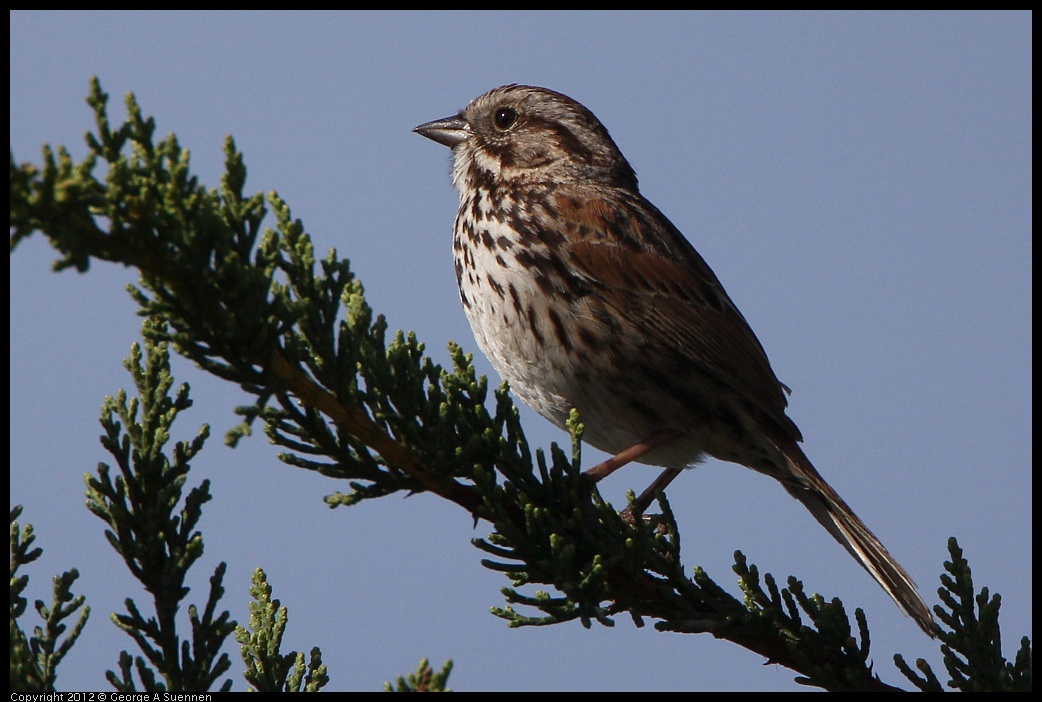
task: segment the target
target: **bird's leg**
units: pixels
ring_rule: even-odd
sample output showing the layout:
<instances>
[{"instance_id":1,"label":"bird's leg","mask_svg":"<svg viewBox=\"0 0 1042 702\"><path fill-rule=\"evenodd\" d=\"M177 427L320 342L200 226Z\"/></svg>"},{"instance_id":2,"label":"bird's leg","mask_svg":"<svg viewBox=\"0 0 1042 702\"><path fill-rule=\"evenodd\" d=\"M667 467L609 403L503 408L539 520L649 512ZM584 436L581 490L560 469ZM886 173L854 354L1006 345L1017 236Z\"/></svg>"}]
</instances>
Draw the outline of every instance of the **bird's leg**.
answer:
<instances>
[{"instance_id":1,"label":"bird's leg","mask_svg":"<svg viewBox=\"0 0 1042 702\"><path fill-rule=\"evenodd\" d=\"M668 443L678 437L678 432L664 431L654 435L648 439L626 449L609 459L585 471L584 475L591 483L595 484L626 464L639 458L653 449L664 444Z\"/></svg>"},{"instance_id":2,"label":"bird's leg","mask_svg":"<svg viewBox=\"0 0 1042 702\"><path fill-rule=\"evenodd\" d=\"M652 484L647 487L635 501L634 506L637 513L642 514L655 498L656 495L663 490L681 473L683 469L675 468L668 468L655 479ZM624 512L629 513L628 509Z\"/></svg>"}]
</instances>

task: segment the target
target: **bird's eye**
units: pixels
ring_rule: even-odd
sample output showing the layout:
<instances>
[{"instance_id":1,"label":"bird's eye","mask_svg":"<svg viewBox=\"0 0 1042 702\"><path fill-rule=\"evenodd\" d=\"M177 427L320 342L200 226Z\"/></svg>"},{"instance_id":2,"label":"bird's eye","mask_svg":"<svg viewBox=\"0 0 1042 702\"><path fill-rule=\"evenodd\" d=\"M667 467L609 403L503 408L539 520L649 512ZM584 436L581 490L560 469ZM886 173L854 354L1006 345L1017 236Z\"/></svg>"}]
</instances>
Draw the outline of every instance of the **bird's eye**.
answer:
<instances>
[{"instance_id":1,"label":"bird's eye","mask_svg":"<svg viewBox=\"0 0 1042 702\"><path fill-rule=\"evenodd\" d=\"M496 110L494 117L494 123L497 128L505 131L515 124L518 116L515 109L508 107L503 107Z\"/></svg>"}]
</instances>

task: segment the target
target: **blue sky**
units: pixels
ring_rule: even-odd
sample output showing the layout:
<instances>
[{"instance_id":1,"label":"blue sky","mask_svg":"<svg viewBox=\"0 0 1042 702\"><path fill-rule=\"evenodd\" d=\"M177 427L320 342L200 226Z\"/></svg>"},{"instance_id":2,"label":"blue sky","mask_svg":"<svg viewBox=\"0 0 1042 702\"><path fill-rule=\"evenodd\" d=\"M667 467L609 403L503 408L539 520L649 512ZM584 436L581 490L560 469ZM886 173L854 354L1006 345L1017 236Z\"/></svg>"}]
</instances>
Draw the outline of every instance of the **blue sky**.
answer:
<instances>
[{"instance_id":1,"label":"blue sky","mask_svg":"<svg viewBox=\"0 0 1042 702\"><path fill-rule=\"evenodd\" d=\"M249 168L247 192L278 190L323 252L334 246L365 283L369 301L396 328L415 331L436 361L446 363L449 340L478 353L455 292L450 239L457 199L449 180L449 152L410 131L421 122L448 115L490 88L513 81L541 85L572 95L600 117L639 175L642 190L701 251L756 331L779 377L794 390L789 405L811 459L917 580L932 605L949 535L958 536L979 583L1001 593L1006 654L1031 630L1031 16L1026 13L435 13L11 12L11 148L17 161L39 162L41 143L65 144L79 157L92 119L84 100L90 75L99 75L117 117L130 90L161 133L176 132L203 183L218 185L224 135L233 134ZM207 549L193 580L192 602L202 602L206 579L220 560L229 562L224 605L245 622L250 572L261 566L290 614L287 647L321 647L336 690L372 690L414 668L421 657L456 660L450 684L457 690L789 690L794 674L724 641L637 629L623 616L612 630L569 625L514 631L488 613L508 581L484 568L469 540L488 533L457 508L426 495L389 498L331 512L321 499L344 486L281 464L260 435L232 452L219 441L243 395L178 359L174 374L191 385L196 406L182 416L174 438L187 439L208 422L217 436L195 463L192 480L211 479L214 497L201 522ZM84 638L60 670L60 690L109 690L103 674L132 643L107 620L127 596L147 601L102 536L102 523L84 508L82 475L107 458L97 441L102 398L132 383L120 364L140 331L123 268L96 264L88 275L50 273L51 250L36 237L11 257L11 504L22 503L46 553L32 569L32 597L49 597L50 575L75 566L94 613ZM941 672L939 653L866 574L777 483L734 465L711 462L678 478L668 493L681 525L685 560L737 591L730 568L735 548L766 572L804 577L806 587L868 610L877 673L900 684L890 656L924 657ZM605 494L618 504L627 488L642 489L655 471L634 465L606 481ZM568 440L564 434L526 409L526 428L535 446ZM230 646L236 689L244 689L236 646ZM483 357L478 370L497 378Z\"/></svg>"}]
</instances>

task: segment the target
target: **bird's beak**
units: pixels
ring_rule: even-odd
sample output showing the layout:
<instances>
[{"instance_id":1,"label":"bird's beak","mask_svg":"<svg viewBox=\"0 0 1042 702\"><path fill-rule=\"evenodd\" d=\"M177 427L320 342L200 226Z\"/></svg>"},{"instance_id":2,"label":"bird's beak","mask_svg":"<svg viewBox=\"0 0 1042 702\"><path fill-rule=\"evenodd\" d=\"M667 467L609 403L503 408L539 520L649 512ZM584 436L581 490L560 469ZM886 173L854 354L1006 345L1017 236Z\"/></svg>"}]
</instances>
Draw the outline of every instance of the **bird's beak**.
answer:
<instances>
[{"instance_id":1,"label":"bird's beak","mask_svg":"<svg viewBox=\"0 0 1042 702\"><path fill-rule=\"evenodd\" d=\"M425 123L415 127L413 131L440 144L453 148L468 138L472 132L466 120L460 114L450 117Z\"/></svg>"}]
</instances>

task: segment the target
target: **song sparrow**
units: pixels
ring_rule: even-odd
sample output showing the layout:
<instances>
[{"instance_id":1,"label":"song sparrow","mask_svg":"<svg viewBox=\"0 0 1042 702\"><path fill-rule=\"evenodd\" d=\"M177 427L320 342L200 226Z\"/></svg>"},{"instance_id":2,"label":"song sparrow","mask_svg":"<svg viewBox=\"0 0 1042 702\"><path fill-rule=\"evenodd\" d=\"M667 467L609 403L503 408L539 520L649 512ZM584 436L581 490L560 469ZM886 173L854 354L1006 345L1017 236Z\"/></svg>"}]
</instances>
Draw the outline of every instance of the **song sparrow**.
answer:
<instances>
[{"instance_id":1,"label":"song sparrow","mask_svg":"<svg viewBox=\"0 0 1042 702\"><path fill-rule=\"evenodd\" d=\"M938 627L907 573L813 466L800 447L801 433L786 413L788 388L777 379L761 344L708 265L672 223L639 193L636 174L599 120L582 105L560 93L537 87L509 84L480 96L457 115L419 125L414 131L453 150L452 178L461 198L452 240L460 297L480 348L522 401L562 428L572 408L577 408L585 425L584 441L617 457L587 472L597 480L631 459L668 468L641 498L647 501L686 467L699 463L706 454L748 467L777 479L858 561L927 633L934 636Z\"/></svg>"}]
</instances>

